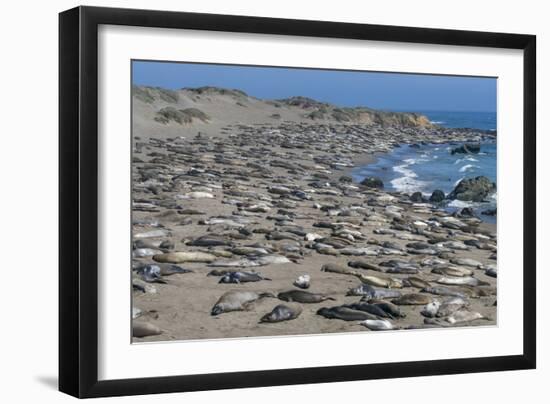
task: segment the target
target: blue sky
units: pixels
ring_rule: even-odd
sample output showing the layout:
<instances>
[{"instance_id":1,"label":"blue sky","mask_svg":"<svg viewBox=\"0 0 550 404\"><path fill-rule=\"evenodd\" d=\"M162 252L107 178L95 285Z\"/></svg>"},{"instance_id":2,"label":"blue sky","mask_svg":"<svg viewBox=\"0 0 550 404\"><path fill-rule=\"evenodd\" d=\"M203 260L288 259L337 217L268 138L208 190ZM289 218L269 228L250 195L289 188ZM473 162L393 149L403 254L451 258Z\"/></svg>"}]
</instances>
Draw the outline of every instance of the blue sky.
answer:
<instances>
[{"instance_id":1,"label":"blue sky","mask_svg":"<svg viewBox=\"0 0 550 404\"><path fill-rule=\"evenodd\" d=\"M184 87L214 86L239 89L253 96L264 99L277 99L300 95L343 106L365 106L379 109L413 111L496 111L496 93L497 79L489 78L387 73L262 67L139 61L133 61L133 84L178 89Z\"/></svg>"}]
</instances>

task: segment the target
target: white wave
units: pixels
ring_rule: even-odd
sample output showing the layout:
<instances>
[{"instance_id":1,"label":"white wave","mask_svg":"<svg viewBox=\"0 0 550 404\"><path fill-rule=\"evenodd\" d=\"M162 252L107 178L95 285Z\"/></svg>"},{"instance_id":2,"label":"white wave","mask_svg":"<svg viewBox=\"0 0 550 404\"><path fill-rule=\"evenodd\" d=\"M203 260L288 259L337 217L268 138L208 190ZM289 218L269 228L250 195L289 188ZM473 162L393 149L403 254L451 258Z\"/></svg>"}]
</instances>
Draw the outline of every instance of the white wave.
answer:
<instances>
[{"instance_id":1,"label":"white wave","mask_svg":"<svg viewBox=\"0 0 550 404\"><path fill-rule=\"evenodd\" d=\"M408 177L401 177L390 181L392 185L397 191L410 193L415 192L424 187L428 184L426 182L418 180Z\"/></svg>"},{"instance_id":2,"label":"white wave","mask_svg":"<svg viewBox=\"0 0 550 404\"><path fill-rule=\"evenodd\" d=\"M458 200L456 199L454 200L452 200L447 206L449 207L460 208L471 207L475 205L471 202Z\"/></svg>"},{"instance_id":3,"label":"white wave","mask_svg":"<svg viewBox=\"0 0 550 404\"><path fill-rule=\"evenodd\" d=\"M438 124L438 125L447 123L444 121L430 121L430 123L434 124Z\"/></svg>"},{"instance_id":4,"label":"white wave","mask_svg":"<svg viewBox=\"0 0 550 404\"><path fill-rule=\"evenodd\" d=\"M467 161L473 162L477 162L478 160L473 157L469 156L467 157L465 157L464 160Z\"/></svg>"},{"instance_id":5,"label":"white wave","mask_svg":"<svg viewBox=\"0 0 550 404\"><path fill-rule=\"evenodd\" d=\"M462 177L456 181L453 186L455 187L466 177Z\"/></svg>"},{"instance_id":6,"label":"white wave","mask_svg":"<svg viewBox=\"0 0 550 404\"><path fill-rule=\"evenodd\" d=\"M403 165L395 166L393 168L393 171L400 173L404 175L404 177L412 178L416 178L417 176L417 174L412 170L406 167L410 166L407 164Z\"/></svg>"},{"instance_id":7,"label":"white wave","mask_svg":"<svg viewBox=\"0 0 550 404\"><path fill-rule=\"evenodd\" d=\"M418 176L414 171L408 168L409 167L408 163L403 165L395 166L392 169L396 172L402 174L402 177L397 178L391 181L390 182L394 188L398 191L403 192L415 192L424 187L428 183L416 179Z\"/></svg>"},{"instance_id":8,"label":"white wave","mask_svg":"<svg viewBox=\"0 0 550 404\"><path fill-rule=\"evenodd\" d=\"M467 164L465 165L459 169L459 172L463 173L469 170L476 169L474 168L479 168L481 167L471 164Z\"/></svg>"},{"instance_id":9,"label":"white wave","mask_svg":"<svg viewBox=\"0 0 550 404\"><path fill-rule=\"evenodd\" d=\"M411 165L416 163L417 161L417 160L413 158L408 158L410 159L405 159L402 161L408 164L406 165Z\"/></svg>"}]
</instances>

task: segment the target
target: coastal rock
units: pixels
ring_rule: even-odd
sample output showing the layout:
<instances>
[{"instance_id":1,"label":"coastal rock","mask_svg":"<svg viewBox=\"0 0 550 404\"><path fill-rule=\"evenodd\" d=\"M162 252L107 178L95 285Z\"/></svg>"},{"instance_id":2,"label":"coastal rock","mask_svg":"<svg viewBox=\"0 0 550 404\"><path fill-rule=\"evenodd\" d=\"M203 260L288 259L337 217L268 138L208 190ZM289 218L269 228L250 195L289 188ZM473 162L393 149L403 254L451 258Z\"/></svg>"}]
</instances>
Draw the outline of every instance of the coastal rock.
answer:
<instances>
[{"instance_id":1,"label":"coastal rock","mask_svg":"<svg viewBox=\"0 0 550 404\"><path fill-rule=\"evenodd\" d=\"M457 185L453 191L449 194L448 199L456 199L464 201L468 201L481 202L492 193L496 191L496 184L490 181L490 179L484 176L479 176L474 178L464 179Z\"/></svg>"},{"instance_id":2,"label":"coastal rock","mask_svg":"<svg viewBox=\"0 0 550 404\"><path fill-rule=\"evenodd\" d=\"M437 189L433 191L433 192L429 199L431 201L429 202L439 203L445 200L445 193L441 190Z\"/></svg>"},{"instance_id":3,"label":"coastal rock","mask_svg":"<svg viewBox=\"0 0 550 404\"><path fill-rule=\"evenodd\" d=\"M475 213L473 209L470 207L466 207L461 209L458 215L458 217L464 218L475 217Z\"/></svg>"},{"instance_id":4,"label":"coastal rock","mask_svg":"<svg viewBox=\"0 0 550 404\"><path fill-rule=\"evenodd\" d=\"M481 212L483 215L492 216L496 216L497 212L497 209L495 208L493 209L488 209Z\"/></svg>"},{"instance_id":5,"label":"coastal rock","mask_svg":"<svg viewBox=\"0 0 550 404\"><path fill-rule=\"evenodd\" d=\"M382 189L384 186L383 182L380 178L376 177L367 177L361 181L361 185L363 185L367 187L372 188Z\"/></svg>"},{"instance_id":6,"label":"coastal rock","mask_svg":"<svg viewBox=\"0 0 550 404\"><path fill-rule=\"evenodd\" d=\"M420 203L425 202L425 198L423 196L421 192L414 192L410 197L410 201L417 203Z\"/></svg>"},{"instance_id":7,"label":"coastal rock","mask_svg":"<svg viewBox=\"0 0 550 404\"><path fill-rule=\"evenodd\" d=\"M480 148L481 148L479 144L469 144L467 143L460 146L451 150L451 155L458 154L476 154L480 152Z\"/></svg>"},{"instance_id":8,"label":"coastal rock","mask_svg":"<svg viewBox=\"0 0 550 404\"><path fill-rule=\"evenodd\" d=\"M339 180L340 182L345 183L351 183L352 181L352 177L345 175L344 175L339 178Z\"/></svg>"}]
</instances>

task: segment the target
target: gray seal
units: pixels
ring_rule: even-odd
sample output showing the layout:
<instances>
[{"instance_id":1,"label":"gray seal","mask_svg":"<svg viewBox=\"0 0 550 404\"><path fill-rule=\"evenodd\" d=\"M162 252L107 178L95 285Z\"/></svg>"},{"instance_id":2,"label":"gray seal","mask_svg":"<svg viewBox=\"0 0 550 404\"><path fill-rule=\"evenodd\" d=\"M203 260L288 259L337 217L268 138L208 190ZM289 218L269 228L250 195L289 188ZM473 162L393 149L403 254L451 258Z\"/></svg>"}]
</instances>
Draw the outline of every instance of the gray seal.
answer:
<instances>
[{"instance_id":1,"label":"gray seal","mask_svg":"<svg viewBox=\"0 0 550 404\"><path fill-rule=\"evenodd\" d=\"M319 303L328 300L335 300L334 298L327 296L323 294L313 293L301 290L292 290L288 291L282 292L276 296L281 300L289 302L310 303Z\"/></svg>"},{"instance_id":2,"label":"gray seal","mask_svg":"<svg viewBox=\"0 0 550 404\"><path fill-rule=\"evenodd\" d=\"M219 283L238 283L236 284L251 282L257 282L263 280L271 280L270 278L264 277L260 274L255 272L246 272L237 271L233 272L229 272L225 274L220 278Z\"/></svg>"},{"instance_id":3,"label":"gray seal","mask_svg":"<svg viewBox=\"0 0 550 404\"><path fill-rule=\"evenodd\" d=\"M355 303L344 306L356 310L363 311L374 315L381 318L389 318L394 319L393 315L389 314L380 307L376 305L371 304L365 302Z\"/></svg>"},{"instance_id":4,"label":"gray seal","mask_svg":"<svg viewBox=\"0 0 550 404\"><path fill-rule=\"evenodd\" d=\"M132 333L134 337L141 338L148 336L158 335L162 333L162 330L157 326L153 324L148 322L138 321L132 321Z\"/></svg>"},{"instance_id":5,"label":"gray seal","mask_svg":"<svg viewBox=\"0 0 550 404\"><path fill-rule=\"evenodd\" d=\"M377 288L367 284L362 284L358 286L349 289L346 294L348 296L362 296L369 299L375 298L377 299L392 298L396 298L401 296L401 292L396 290L381 288Z\"/></svg>"},{"instance_id":6,"label":"gray seal","mask_svg":"<svg viewBox=\"0 0 550 404\"><path fill-rule=\"evenodd\" d=\"M369 319L378 319L378 317L372 314L362 311L343 306L336 306L332 307L326 307L320 308L317 312L317 314L324 317L328 319L337 319L347 321L363 321Z\"/></svg>"},{"instance_id":7,"label":"gray seal","mask_svg":"<svg viewBox=\"0 0 550 404\"><path fill-rule=\"evenodd\" d=\"M426 305L432 302L432 300L429 296L421 294L415 293L406 294L398 298L392 300L392 303L399 305Z\"/></svg>"},{"instance_id":8,"label":"gray seal","mask_svg":"<svg viewBox=\"0 0 550 404\"><path fill-rule=\"evenodd\" d=\"M258 293L250 291L228 291L222 295L213 307L211 311L212 316L232 311L239 311L246 310L251 303L261 298L268 297L276 297L271 293Z\"/></svg>"},{"instance_id":9,"label":"gray seal","mask_svg":"<svg viewBox=\"0 0 550 404\"><path fill-rule=\"evenodd\" d=\"M297 318L301 314L302 310L301 306L295 305L286 305L280 304L275 307L271 312L263 316L260 320L261 323L272 323L291 320Z\"/></svg>"}]
</instances>

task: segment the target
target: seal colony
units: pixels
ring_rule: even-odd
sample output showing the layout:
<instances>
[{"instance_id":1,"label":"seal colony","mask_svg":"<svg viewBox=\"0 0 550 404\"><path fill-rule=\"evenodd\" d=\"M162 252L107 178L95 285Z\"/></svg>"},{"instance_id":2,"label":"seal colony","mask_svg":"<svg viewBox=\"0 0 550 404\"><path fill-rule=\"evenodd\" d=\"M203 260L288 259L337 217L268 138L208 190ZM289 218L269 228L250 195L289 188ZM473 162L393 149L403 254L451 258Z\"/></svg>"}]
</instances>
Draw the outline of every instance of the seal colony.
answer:
<instances>
[{"instance_id":1,"label":"seal colony","mask_svg":"<svg viewBox=\"0 0 550 404\"><path fill-rule=\"evenodd\" d=\"M453 130L434 126L424 117L415 114L383 113L362 109L342 109L302 97L276 101L261 101L236 90L207 88L175 91L135 86L133 101L132 217L133 342L343 332L362 332L496 324L497 241L495 225L481 221L466 209L450 212L441 208L439 194L432 200L423 200L414 195L386 191L375 177L356 183L349 174L352 168L372 161L377 153L384 153L401 144L437 143L478 144L496 135L467 129ZM465 183L458 191L469 193Z\"/></svg>"}]
</instances>

